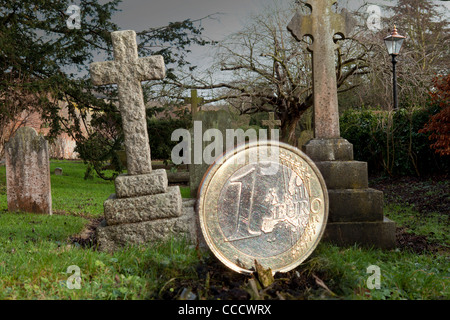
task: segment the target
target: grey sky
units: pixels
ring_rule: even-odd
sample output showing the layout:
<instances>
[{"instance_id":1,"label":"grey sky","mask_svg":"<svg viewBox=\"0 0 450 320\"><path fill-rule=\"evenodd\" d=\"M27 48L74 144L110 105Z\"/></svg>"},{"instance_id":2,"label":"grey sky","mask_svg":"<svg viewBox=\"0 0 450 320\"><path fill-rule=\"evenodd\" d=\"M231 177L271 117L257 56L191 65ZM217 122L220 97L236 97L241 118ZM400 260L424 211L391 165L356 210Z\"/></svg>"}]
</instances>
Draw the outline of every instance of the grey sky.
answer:
<instances>
[{"instance_id":1,"label":"grey sky","mask_svg":"<svg viewBox=\"0 0 450 320\"><path fill-rule=\"evenodd\" d=\"M286 4L292 3L295 0L122 0L118 11L113 17L113 21L118 25L121 30L130 30L141 31L146 29L164 26L171 22L181 21L187 19L196 20L218 12L221 15L216 15L217 19L208 19L201 22L204 29L203 36L210 39L219 41L229 34L241 30L251 14L256 14L262 12L267 5L275 1ZM188 56L188 60L202 69L211 66L213 51L204 47L192 47L192 53ZM353 10L361 6L366 3L371 4L395 4L397 0L338 0L338 6ZM446 5L450 10L450 2L434 1ZM100 2L107 2L107 0L100 0ZM77 4L77 0L74 0L74 4Z\"/></svg>"},{"instance_id":2,"label":"grey sky","mask_svg":"<svg viewBox=\"0 0 450 320\"><path fill-rule=\"evenodd\" d=\"M220 40L231 33L239 31L243 26L248 17L252 14L261 12L266 6L275 0L123 0L119 7L120 11L115 14L113 21L123 30L131 29L136 31L140 31L148 28L164 26L170 22L181 21L187 19L196 20L212 14L219 13L219 15L215 15L216 19L207 19L202 22L204 29L203 36L213 40ZM197 61L203 61L210 53L204 48L192 48L193 53L188 57L196 64ZM340 0L339 3L346 3L347 6L355 7L360 4L363 0ZM277 0L282 3L288 3L293 2L293 0ZM383 2L380 0L372 0L371 3L378 3Z\"/></svg>"},{"instance_id":3,"label":"grey sky","mask_svg":"<svg viewBox=\"0 0 450 320\"><path fill-rule=\"evenodd\" d=\"M188 19L194 20L199 19L211 14L221 13L216 20L205 20L203 23L204 30L203 35L214 40L220 40L227 35L240 30L248 17L253 13L261 12L266 5L275 0L123 0L119 8L121 11L116 13L113 19L123 31L129 29L140 31L145 29L167 25L168 23ZM363 3L376 4L393 4L396 0L338 0L339 5L352 9L359 8ZM203 59L205 54L201 49L194 49L192 55L194 60ZM436 1L445 5L450 9L450 2ZM295 0L277 0L286 3L292 2Z\"/></svg>"},{"instance_id":4,"label":"grey sky","mask_svg":"<svg viewBox=\"0 0 450 320\"><path fill-rule=\"evenodd\" d=\"M171 22L179 21L187 19L193 20L202 18L208 15L221 12L222 14L218 16L219 20L209 20L204 22L205 32L208 36L218 38L228 33L236 31L245 19L247 15L253 11L257 11L265 3L270 2L270 0L150 0L124 0L121 5L122 12L118 12L114 20L121 28L128 29L141 30L146 28L163 26Z\"/></svg>"},{"instance_id":5,"label":"grey sky","mask_svg":"<svg viewBox=\"0 0 450 320\"><path fill-rule=\"evenodd\" d=\"M238 30L246 19L251 13L258 13L268 4L275 0L123 0L120 6L121 11L115 15L114 20L122 29L133 29L139 31L146 28L163 26L170 22L178 21L186 19L198 19L218 12L223 13L220 17L220 21L205 21L205 33L211 36L222 36ZM344 6L350 9L355 9L365 3L374 4L392 4L396 2L395 0L338 0L339 5ZM433 1L445 5L450 10L450 1ZM282 3L290 3L295 0L277 0Z\"/></svg>"},{"instance_id":6,"label":"grey sky","mask_svg":"<svg viewBox=\"0 0 450 320\"><path fill-rule=\"evenodd\" d=\"M203 25L205 28L204 34L219 41L224 36L240 29L250 14L261 12L266 5L274 0L124 0L120 6L121 11L116 14L114 20L122 29L131 29L139 31L146 28L163 26L170 22L180 21L186 19L198 19L214 13L222 13L218 16L218 20L205 20ZM353 8L357 6L365 0L340 0L339 2ZM286 3L294 2L292 0L279 0L279 2ZM371 3L387 2L381 0L370 0Z\"/></svg>"}]
</instances>

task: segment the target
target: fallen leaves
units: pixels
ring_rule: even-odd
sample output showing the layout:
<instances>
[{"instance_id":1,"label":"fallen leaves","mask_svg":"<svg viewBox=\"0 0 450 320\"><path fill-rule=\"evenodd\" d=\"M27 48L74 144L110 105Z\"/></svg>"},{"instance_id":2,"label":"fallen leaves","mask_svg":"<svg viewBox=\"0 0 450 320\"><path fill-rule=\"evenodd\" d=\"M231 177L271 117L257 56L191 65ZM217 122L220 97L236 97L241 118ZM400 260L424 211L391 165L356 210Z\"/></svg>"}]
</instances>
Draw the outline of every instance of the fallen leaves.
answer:
<instances>
[{"instance_id":1,"label":"fallen leaves","mask_svg":"<svg viewBox=\"0 0 450 320\"><path fill-rule=\"evenodd\" d=\"M272 270L270 268L266 269L260 264L259 264L257 260L255 260L255 265L256 271L254 274L259 282L263 288L267 288L268 287L275 281L274 279Z\"/></svg>"}]
</instances>

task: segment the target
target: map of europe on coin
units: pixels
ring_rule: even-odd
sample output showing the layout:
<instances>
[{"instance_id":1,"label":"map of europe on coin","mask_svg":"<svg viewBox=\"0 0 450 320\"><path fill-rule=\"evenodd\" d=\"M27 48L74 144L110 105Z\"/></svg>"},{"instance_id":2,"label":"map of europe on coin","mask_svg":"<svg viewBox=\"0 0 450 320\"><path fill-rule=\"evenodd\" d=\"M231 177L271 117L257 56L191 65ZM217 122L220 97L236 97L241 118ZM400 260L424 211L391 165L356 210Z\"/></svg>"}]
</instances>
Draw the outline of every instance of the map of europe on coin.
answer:
<instances>
[{"instance_id":1,"label":"map of europe on coin","mask_svg":"<svg viewBox=\"0 0 450 320\"><path fill-rule=\"evenodd\" d=\"M326 225L328 214L328 195L325 183L318 169L310 158L295 147L275 141L260 141L241 146L226 153L213 164L205 174L199 192L198 211L201 229L207 244L217 258L230 268L241 273L252 273L255 269L255 260L265 268L269 268L274 272L286 272L295 268L311 254L320 240Z\"/></svg>"}]
</instances>

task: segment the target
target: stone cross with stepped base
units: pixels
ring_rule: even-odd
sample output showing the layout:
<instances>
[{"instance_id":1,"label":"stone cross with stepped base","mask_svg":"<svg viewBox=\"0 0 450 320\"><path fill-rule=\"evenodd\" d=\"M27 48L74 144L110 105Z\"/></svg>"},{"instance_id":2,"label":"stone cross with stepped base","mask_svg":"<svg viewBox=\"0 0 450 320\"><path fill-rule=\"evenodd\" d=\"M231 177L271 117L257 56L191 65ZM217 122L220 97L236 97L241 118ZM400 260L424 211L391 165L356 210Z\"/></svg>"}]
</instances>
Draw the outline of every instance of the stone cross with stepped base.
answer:
<instances>
[{"instance_id":1,"label":"stone cross with stepped base","mask_svg":"<svg viewBox=\"0 0 450 320\"><path fill-rule=\"evenodd\" d=\"M179 187L168 187L167 175L165 169L152 171L150 149L141 81L163 79L165 75L165 68L163 56L154 56L143 58L138 57L136 38L136 34L133 30L115 32L111 33L114 51L114 61L92 63L90 67L91 78L94 85L118 84L119 108L122 117L127 159L127 174L118 176L115 180L116 193L111 196L104 204L105 220L97 230L97 238L100 251L111 251L129 244L140 244L157 240L167 239L173 236L184 235L191 240L195 239L195 226L188 222L193 220L194 211L191 203L183 204Z\"/></svg>"},{"instance_id":2,"label":"stone cross with stepped base","mask_svg":"<svg viewBox=\"0 0 450 320\"><path fill-rule=\"evenodd\" d=\"M338 1L334 0L310 0L305 3L311 10L311 15L302 15L298 11L287 27L296 40L300 41L305 36L311 36L314 42L307 49L312 52L315 138L304 145L302 149L316 164L324 177L329 193L329 218L323 239L338 244L344 245L358 243L364 245L385 248L395 248L395 223L383 217L383 193L368 187L368 180L367 163L353 160L353 145L340 137L338 104L335 65L335 53L336 45L333 38L337 34L343 37L348 34L352 27L352 18L344 11L342 15L332 11L332 6Z\"/></svg>"}]
</instances>

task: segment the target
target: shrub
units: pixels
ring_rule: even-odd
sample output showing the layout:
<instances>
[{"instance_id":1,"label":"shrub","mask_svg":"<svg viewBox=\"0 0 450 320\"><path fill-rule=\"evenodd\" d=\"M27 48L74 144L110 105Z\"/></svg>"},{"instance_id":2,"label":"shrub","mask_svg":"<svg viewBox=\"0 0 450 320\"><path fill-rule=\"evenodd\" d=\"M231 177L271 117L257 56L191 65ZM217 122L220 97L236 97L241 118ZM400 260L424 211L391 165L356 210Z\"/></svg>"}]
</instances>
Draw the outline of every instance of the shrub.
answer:
<instances>
[{"instance_id":1,"label":"shrub","mask_svg":"<svg viewBox=\"0 0 450 320\"><path fill-rule=\"evenodd\" d=\"M422 133L431 133L429 139L435 142L430 147L435 150L435 152L443 156L443 155L450 156L450 74L446 76L436 77L433 82L436 91L430 93L433 104L439 108L439 112L431 117L422 130L418 131Z\"/></svg>"},{"instance_id":2,"label":"shrub","mask_svg":"<svg viewBox=\"0 0 450 320\"><path fill-rule=\"evenodd\" d=\"M192 124L191 116L188 114L182 114L176 117L169 117L161 118L147 117L147 125L150 145L151 147L151 155L152 159L166 160L171 159L171 151L180 141L171 141L172 132L178 129L189 129Z\"/></svg>"},{"instance_id":3,"label":"shrub","mask_svg":"<svg viewBox=\"0 0 450 320\"><path fill-rule=\"evenodd\" d=\"M430 117L439 111L435 104L426 108L402 109L395 111L364 110L364 111L347 110L340 119L341 135L354 145L354 155L356 160L369 162L369 172L383 172L392 175L419 175L438 172L444 170L448 171L448 163L442 158L432 152L429 147L428 133L419 132Z\"/></svg>"}]
</instances>

